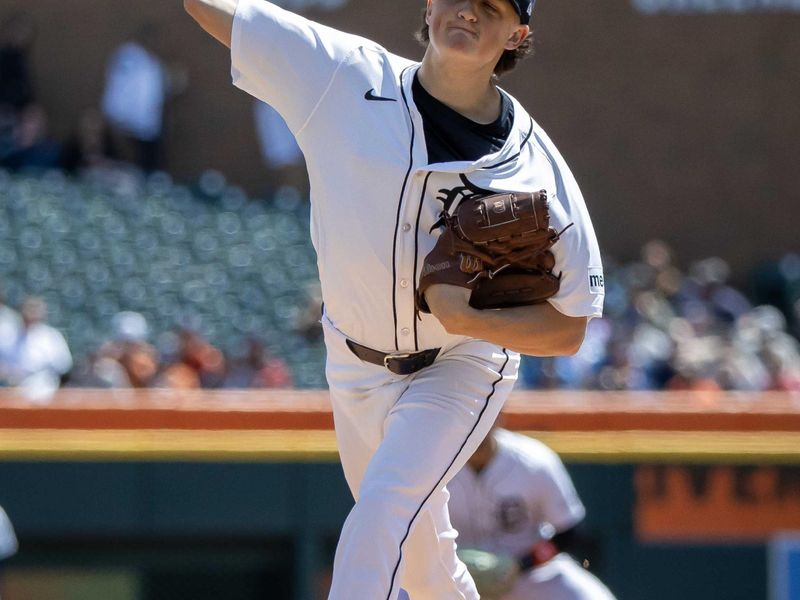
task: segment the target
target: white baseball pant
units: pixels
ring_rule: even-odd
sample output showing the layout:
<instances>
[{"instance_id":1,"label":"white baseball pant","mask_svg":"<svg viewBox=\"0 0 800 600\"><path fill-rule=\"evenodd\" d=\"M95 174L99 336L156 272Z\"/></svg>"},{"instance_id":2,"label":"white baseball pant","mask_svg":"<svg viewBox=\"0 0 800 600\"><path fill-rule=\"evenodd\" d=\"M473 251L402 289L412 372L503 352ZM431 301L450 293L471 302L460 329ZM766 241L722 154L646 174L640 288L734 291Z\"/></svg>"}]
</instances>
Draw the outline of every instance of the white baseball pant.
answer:
<instances>
[{"instance_id":1,"label":"white baseball pant","mask_svg":"<svg viewBox=\"0 0 800 600\"><path fill-rule=\"evenodd\" d=\"M326 367L340 456L345 476L356 502L343 527L336 553L329 600L397 600L401 585L416 600L476 600L480 599L468 570L455 556L455 532L450 523L446 505L449 496L444 487L477 448L490 429L516 381L520 355L479 340L469 340L444 348L434 364L410 376L397 376L385 368L360 361L346 346L346 338L323 316L323 327L328 355Z\"/></svg>"}]
</instances>

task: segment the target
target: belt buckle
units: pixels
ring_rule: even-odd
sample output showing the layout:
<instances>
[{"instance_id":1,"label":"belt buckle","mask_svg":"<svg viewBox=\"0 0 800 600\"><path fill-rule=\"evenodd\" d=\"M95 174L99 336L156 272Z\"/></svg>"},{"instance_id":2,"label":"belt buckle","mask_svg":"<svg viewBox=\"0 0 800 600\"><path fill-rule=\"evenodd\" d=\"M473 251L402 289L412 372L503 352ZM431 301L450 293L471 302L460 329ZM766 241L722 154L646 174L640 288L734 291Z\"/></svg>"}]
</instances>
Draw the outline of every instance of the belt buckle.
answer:
<instances>
[{"instance_id":1,"label":"belt buckle","mask_svg":"<svg viewBox=\"0 0 800 600\"><path fill-rule=\"evenodd\" d=\"M402 359L411 357L413 353L395 353L391 354L387 354L383 360L384 367L390 370L389 364L389 360L394 359Z\"/></svg>"}]
</instances>

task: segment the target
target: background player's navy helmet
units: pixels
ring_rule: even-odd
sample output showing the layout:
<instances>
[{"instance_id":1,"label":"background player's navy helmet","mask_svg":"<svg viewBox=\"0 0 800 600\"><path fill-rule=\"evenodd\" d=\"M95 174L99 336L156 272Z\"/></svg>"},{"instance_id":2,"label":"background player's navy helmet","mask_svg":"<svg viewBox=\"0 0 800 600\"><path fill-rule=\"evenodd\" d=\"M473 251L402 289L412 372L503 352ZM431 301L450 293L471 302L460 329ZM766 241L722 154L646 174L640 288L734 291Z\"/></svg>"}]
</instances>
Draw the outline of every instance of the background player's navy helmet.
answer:
<instances>
[{"instance_id":1,"label":"background player's navy helmet","mask_svg":"<svg viewBox=\"0 0 800 600\"><path fill-rule=\"evenodd\" d=\"M521 23L525 24L529 23L536 0L509 0L520 16Z\"/></svg>"}]
</instances>

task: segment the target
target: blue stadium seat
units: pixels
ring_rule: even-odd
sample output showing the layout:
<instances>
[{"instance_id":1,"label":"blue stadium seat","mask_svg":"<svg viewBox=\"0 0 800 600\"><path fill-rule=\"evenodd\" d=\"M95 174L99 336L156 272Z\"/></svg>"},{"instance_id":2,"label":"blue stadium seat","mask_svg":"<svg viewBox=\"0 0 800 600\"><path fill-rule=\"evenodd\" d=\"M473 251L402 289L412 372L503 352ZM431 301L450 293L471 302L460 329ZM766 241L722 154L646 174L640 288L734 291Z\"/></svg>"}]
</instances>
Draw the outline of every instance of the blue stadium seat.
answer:
<instances>
[{"instance_id":1,"label":"blue stadium seat","mask_svg":"<svg viewBox=\"0 0 800 600\"><path fill-rule=\"evenodd\" d=\"M175 325L194 326L212 342L228 352L240 347L243 335L255 335L267 340L280 340L280 354L289 361L298 387L324 386L324 349L320 341L312 344L293 332L295 319L305 302L305 288L317 278L315 256L309 240L309 211L307 202L292 188L281 188L270 202L254 200L213 172L204 175L195 193L190 187L175 184L167 173L156 173L144 179L118 182L74 180L55 170L38 177L10 175L0 169L0 278L10 303L17 304L29 294L41 294L48 303L51 323L63 330L76 359L98 348L109 336L111 317L120 310L136 310L147 317L154 341L162 346Z\"/></svg>"}]
</instances>

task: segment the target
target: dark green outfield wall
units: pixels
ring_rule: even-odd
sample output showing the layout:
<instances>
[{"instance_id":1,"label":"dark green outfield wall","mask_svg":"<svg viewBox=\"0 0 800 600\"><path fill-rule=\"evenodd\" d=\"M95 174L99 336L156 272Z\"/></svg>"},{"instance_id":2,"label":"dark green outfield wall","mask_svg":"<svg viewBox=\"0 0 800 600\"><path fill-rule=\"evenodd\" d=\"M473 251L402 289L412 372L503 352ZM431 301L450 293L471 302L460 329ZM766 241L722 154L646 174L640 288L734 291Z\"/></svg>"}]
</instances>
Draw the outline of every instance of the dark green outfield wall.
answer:
<instances>
[{"instance_id":1,"label":"dark green outfield wall","mask_svg":"<svg viewBox=\"0 0 800 600\"><path fill-rule=\"evenodd\" d=\"M12 572L37 567L128 569L138 581L138 600L218 600L309 600L314 598L315 575L329 566L338 530L352 503L338 464L58 463L0 462L0 501L16 524L22 551L7 565ZM622 600L761 600L766 598L766 552L764 546L724 546L639 545L632 539L633 467L572 464L568 466L588 510L586 528L595 546L586 545L593 569Z\"/></svg>"}]
</instances>

